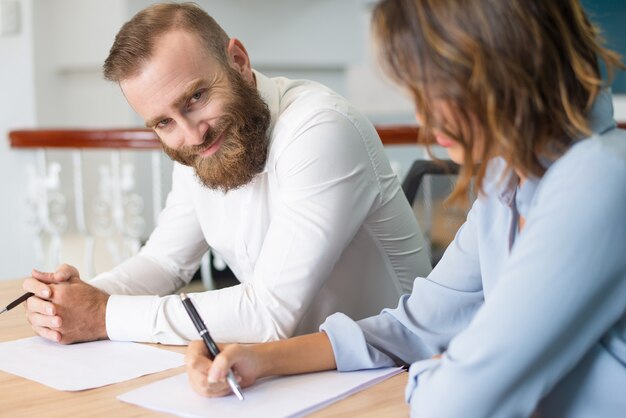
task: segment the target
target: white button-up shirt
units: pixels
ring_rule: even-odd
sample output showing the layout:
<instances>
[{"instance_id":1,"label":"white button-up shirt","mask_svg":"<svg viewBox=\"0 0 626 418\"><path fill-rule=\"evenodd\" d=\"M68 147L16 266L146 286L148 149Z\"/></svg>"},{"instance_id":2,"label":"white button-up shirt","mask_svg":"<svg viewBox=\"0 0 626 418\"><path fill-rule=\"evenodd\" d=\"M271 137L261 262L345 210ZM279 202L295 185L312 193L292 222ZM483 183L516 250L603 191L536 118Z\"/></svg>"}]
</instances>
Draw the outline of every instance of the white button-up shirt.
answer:
<instances>
[{"instance_id":1,"label":"white button-up shirt","mask_svg":"<svg viewBox=\"0 0 626 418\"><path fill-rule=\"evenodd\" d=\"M399 296L409 290L414 277L429 274L430 266L424 241L411 209L391 168L375 129L367 119L344 99L328 89L314 82L281 78L270 79L255 71L257 88L271 111L270 144L265 168L250 184L226 193L201 186L192 168L174 164L173 186L156 228L139 254L93 280L92 284L112 294L107 305L106 326L110 339L168 343L181 343L199 337L177 296L166 296L188 282L209 247L224 259L241 283L236 286L191 295L214 338L219 341L260 342L315 331L328 315L340 311L357 320L396 304Z\"/></svg>"}]
</instances>

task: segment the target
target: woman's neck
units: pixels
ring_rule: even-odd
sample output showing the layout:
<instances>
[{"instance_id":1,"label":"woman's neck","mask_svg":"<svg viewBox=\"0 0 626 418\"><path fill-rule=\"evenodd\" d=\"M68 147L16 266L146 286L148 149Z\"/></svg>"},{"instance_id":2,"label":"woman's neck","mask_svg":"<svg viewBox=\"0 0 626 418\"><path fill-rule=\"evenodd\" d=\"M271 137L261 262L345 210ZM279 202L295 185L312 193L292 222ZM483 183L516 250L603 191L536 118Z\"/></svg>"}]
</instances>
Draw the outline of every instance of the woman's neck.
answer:
<instances>
[{"instance_id":1,"label":"woman's neck","mask_svg":"<svg viewBox=\"0 0 626 418\"><path fill-rule=\"evenodd\" d=\"M524 183L526 180L526 176L522 175L521 173L516 170L515 171L515 172L519 179L519 186L521 187Z\"/></svg>"},{"instance_id":2,"label":"woman's neck","mask_svg":"<svg viewBox=\"0 0 626 418\"><path fill-rule=\"evenodd\" d=\"M519 215L518 222L518 231L521 232L525 225L525 219L523 216ZM516 170L515 172L519 179L519 182L518 187L521 187L524 183L526 181L526 177L520 173Z\"/></svg>"}]
</instances>

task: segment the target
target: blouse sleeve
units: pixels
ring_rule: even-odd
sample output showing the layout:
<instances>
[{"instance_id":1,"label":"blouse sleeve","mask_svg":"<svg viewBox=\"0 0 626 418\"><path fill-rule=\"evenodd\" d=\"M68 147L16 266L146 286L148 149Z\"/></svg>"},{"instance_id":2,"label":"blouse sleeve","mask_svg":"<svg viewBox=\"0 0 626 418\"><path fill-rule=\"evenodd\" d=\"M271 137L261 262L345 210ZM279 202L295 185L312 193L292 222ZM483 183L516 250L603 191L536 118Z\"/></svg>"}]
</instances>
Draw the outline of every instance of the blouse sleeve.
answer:
<instances>
[{"instance_id":1,"label":"blouse sleeve","mask_svg":"<svg viewBox=\"0 0 626 418\"><path fill-rule=\"evenodd\" d=\"M378 315L356 322L342 314L336 314L329 317L320 328L327 333L332 344L339 370L343 371L372 368L394 365L407 365L418 360L428 358L445 350L453 336L465 328L483 301L483 292L480 271L475 219L483 204L479 198L474 204L468 215L468 219L457 233L443 257L428 277L417 277L414 282L412 293L401 297L397 308L384 310Z\"/></svg>"}]
</instances>

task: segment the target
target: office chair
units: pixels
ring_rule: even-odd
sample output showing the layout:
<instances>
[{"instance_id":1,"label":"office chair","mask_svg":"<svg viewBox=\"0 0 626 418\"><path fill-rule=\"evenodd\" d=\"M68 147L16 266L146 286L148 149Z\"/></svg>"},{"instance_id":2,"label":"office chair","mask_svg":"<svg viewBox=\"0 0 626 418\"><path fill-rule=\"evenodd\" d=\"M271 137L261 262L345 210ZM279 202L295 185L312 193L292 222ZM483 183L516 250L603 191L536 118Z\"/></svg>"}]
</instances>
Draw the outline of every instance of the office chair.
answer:
<instances>
[{"instance_id":1,"label":"office chair","mask_svg":"<svg viewBox=\"0 0 626 418\"><path fill-rule=\"evenodd\" d=\"M454 187L456 178L459 172L459 165L449 160L434 161L430 160L416 160L412 165L402 184L402 188L409 202L412 206L428 247L429 254L433 267L438 263L447 247L464 221L475 196L470 196L469 202L465 204L453 204L445 201Z\"/></svg>"}]
</instances>

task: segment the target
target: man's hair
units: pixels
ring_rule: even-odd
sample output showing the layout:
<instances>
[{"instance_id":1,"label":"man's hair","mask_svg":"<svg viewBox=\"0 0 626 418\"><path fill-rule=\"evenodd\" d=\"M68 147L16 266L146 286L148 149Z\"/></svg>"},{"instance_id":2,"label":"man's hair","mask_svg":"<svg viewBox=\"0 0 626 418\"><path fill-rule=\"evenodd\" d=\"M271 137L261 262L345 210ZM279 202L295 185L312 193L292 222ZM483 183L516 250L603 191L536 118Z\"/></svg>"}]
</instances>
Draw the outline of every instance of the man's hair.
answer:
<instances>
[{"instance_id":1,"label":"man's hair","mask_svg":"<svg viewBox=\"0 0 626 418\"><path fill-rule=\"evenodd\" d=\"M465 150L465 160L453 198L464 197L474 175L480 191L489 158L497 154L506 160L508 167L525 175L542 176L545 170L540 157L558 158L572 142L591 133L585 117L604 86L599 67L599 59L604 62L610 80L615 68L624 68L617 54L604 48L598 30L589 21L578 0L383 0L374 9L372 24L382 66L392 78L410 91L422 123L420 134L432 140L434 129L459 142ZM439 101L447 104L451 120L443 121L433 107ZM472 150L476 142L483 142L482 161L475 166L472 162Z\"/></svg>"},{"instance_id":2,"label":"man's hair","mask_svg":"<svg viewBox=\"0 0 626 418\"><path fill-rule=\"evenodd\" d=\"M173 30L183 30L198 36L208 53L215 57L221 65L228 65L228 60L226 50L229 41L229 37L216 21L197 5L193 3L162 3L153 5L139 12L129 21L124 24L118 33L103 66L104 77L108 80L119 82L134 76L140 71L141 67L152 55L155 42L159 37Z\"/></svg>"}]
</instances>

